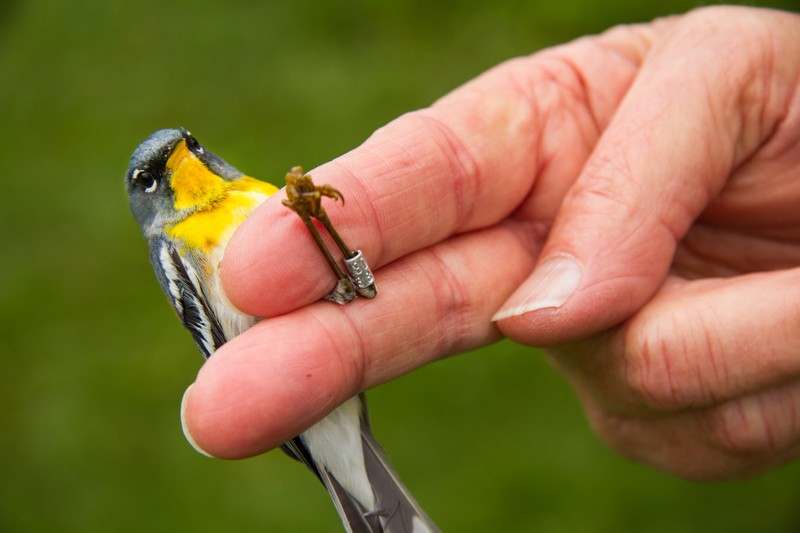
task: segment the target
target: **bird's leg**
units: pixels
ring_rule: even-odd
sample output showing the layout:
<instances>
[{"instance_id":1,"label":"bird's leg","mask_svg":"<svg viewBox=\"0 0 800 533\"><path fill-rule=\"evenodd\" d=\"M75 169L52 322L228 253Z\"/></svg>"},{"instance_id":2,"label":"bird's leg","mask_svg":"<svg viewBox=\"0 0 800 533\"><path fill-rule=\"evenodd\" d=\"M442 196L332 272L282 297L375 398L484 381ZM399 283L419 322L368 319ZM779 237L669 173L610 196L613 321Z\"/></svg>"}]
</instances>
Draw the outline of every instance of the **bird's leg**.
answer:
<instances>
[{"instance_id":1,"label":"bird's leg","mask_svg":"<svg viewBox=\"0 0 800 533\"><path fill-rule=\"evenodd\" d=\"M286 176L287 188L287 199L282 202L301 216L314 237L318 245L334 271L341 285L344 279L350 281L336 264L309 218L316 218L326 229L344 256L345 263L350 273L357 292L364 297L373 298L377 293L374 278L362 254L359 250L354 251L349 248L335 229L321 203L322 196L345 202L339 191L327 184L316 186L309 175L304 174L301 167L293 167ZM336 289L329 296L333 295L339 288L339 284Z\"/></svg>"},{"instance_id":2,"label":"bird's leg","mask_svg":"<svg viewBox=\"0 0 800 533\"><path fill-rule=\"evenodd\" d=\"M373 276L360 250L352 251L345 243L333 226L329 219L325 210L321 207L314 216L325 227L344 256L344 261L353 279L355 285L355 289L359 295L368 298L374 298L377 294L377 290Z\"/></svg>"},{"instance_id":3,"label":"bird's leg","mask_svg":"<svg viewBox=\"0 0 800 533\"><path fill-rule=\"evenodd\" d=\"M325 299L341 304L345 304L356 298L356 291L352 281L341 269L332 256L313 223L308 216L301 215L301 218L305 224L335 275L337 279L337 283L333 290L325 296Z\"/></svg>"},{"instance_id":4,"label":"bird's leg","mask_svg":"<svg viewBox=\"0 0 800 533\"><path fill-rule=\"evenodd\" d=\"M296 212L304 223L311 234L337 279L337 283L333 290L324 298L340 304L345 304L355 299L356 295L355 289L351 280L342 270L332 256L316 228L311 220L311 216L307 199L292 183L287 186L287 199L282 201L283 204ZM287 174L287 184L289 181L289 174Z\"/></svg>"}]
</instances>

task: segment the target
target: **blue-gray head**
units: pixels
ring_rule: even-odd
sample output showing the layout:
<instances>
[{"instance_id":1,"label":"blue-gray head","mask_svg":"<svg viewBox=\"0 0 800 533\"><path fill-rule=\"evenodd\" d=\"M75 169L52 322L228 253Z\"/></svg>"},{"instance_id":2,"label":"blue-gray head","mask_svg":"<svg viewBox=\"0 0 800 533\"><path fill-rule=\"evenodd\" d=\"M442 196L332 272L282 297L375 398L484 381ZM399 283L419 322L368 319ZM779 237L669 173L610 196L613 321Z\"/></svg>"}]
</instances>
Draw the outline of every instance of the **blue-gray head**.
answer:
<instances>
[{"instance_id":1,"label":"blue-gray head","mask_svg":"<svg viewBox=\"0 0 800 533\"><path fill-rule=\"evenodd\" d=\"M184 174L191 173L191 179L195 188L202 187L203 183L197 183L198 176L211 173L215 179L221 178L227 181L238 180L243 174L220 158L207 150L187 131L182 129L165 129L157 131L144 140L133 152L126 175L126 186L131 210L142 231L148 236L163 230L164 226L178 221L202 206L187 200L187 195L175 190L173 179L182 163L188 158L199 165L199 169L184 171Z\"/></svg>"}]
</instances>

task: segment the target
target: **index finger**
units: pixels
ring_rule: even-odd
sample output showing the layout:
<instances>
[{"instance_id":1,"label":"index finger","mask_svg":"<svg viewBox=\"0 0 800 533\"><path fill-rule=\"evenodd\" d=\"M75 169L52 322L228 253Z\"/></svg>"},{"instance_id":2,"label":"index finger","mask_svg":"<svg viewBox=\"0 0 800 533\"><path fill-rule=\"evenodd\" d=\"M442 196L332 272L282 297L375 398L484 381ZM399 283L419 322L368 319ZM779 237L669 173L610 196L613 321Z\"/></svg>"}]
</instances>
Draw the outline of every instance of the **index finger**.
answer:
<instances>
[{"instance_id":1,"label":"index finger","mask_svg":"<svg viewBox=\"0 0 800 533\"><path fill-rule=\"evenodd\" d=\"M581 41L545 53L504 63L441 99L431 107L404 115L377 131L358 148L312 171L315 182L330 184L341 192L348 205L327 203L329 217L350 247L363 250L374 270L398 258L441 241L453 235L498 223L526 200L535 183L549 173L555 192L536 190L554 206L580 169L596 138L598 117L608 117L632 75L630 63L589 41ZM240 226L227 248L222 268L223 285L232 303L245 312L262 317L279 315L315 301L331 290L334 282L303 224L273 196ZM576 70L595 71L601 55L604 63L602 78L591 91ZM544 221L553 213L537 213Z\"/></svg>"}]
</instances>

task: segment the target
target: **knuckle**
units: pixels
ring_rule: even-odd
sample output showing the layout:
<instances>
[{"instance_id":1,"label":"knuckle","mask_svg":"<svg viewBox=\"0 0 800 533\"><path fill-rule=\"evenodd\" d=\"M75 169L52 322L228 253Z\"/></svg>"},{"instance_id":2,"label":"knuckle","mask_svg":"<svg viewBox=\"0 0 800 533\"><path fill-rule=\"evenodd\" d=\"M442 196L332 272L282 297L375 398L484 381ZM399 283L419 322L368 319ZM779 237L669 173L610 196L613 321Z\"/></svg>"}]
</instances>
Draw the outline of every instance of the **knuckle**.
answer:
<instances>
[{"instance_id":1,"label":"knuckle","mask_svg":"<svg viewBox=\"0 0 800 533\"><path fill-rule=\"evenodd\" d=\"M570 200L578 200L590 209L594 206L598 212L608 212L610 207L614 211L621 211L625 213L633 213L637 206L634 200L635 196L619 194L620 192L637 184L632 178L635 174L628 165L627 157L619 157L619 151L611 151L609 152L601 153L591 159L587 164L584 174L592 179L578 179L570 192Z\"/></svg>"},{"instance_id":2,"label":"knuckle","mask_svg":"<svg viewBox=\"0 0 800 533\"><path fill-rule=\"evenodd\" d=\"M433 301L435 305L435 319L438 326L439 338L437 342L437 353L448 354L457 351L460 344L469 337L469 327L466 313L472 306L469 295L462 281L452 268L437 252L429 251L429 268L426 273L431 276L430 286L433 293Z\"/></svg>"},{"instance_id":3,"label":"knuckle","mask_svg":"<svg viewBox=\"0 0 800 533\"><path fill-rule=\"evenodd\" d=\"M472 220L480 193L482 169L479 158L463 137L462 133L433 107L409 113L405 116L406 120L417 122L428 135L445 165L449 168L449 173L453 178L450 192L455 212L453 219L463 224Z\"/></svg>"},{"instance_id":4,"label":"knuckle","mask_svg":"<svg viewBox=\"0 0 800 533\"><path fill-rule=\"evenodd\" d=\"M730 401L707 411L704 418L708 428L707 432L711 447L733 458L753 460L763 457L771 457L780 452L788 440L779 427L780 423L775 417L770 417L765 405L758 396L742 398Z\"/></svg>"},{"instance_id":5,"label":"knuckle","mask_svg":"<svg viewBox=\"0 0 800 533\"><path fill-rule=\"evenodd\" d=\"M658 411L674 412L715 401L728 387L728 377L726 368L722 361L723 355L709 332L714 330L706 325L707 318L698 309L691 310L683 307L671 312L661 311L659 320L647 322L643 327L630 327L631 338L627 339L626 359L627 365L625 376L628 387L637 402Z\"/></svg>"},{"instance_id":6,"label":"knuckle","mask_svg":"<svg viewBox=\"0 0 800 533\"><path fill-rule=\"evenodd\" d=\"M641 463L686 480L701 482L720 481L760 471L771 455L764 452L752 442L731 441L729 436L722 438L717 446L709 445L705 432L690 429L683 417L679 420L672 417L651 419L626 416L599 410L587 411L589 420L594 430L607 445L621 455L633 461Z\"/></svg>"},{"instance_id":7,"label":"knuckle","mask_svg":"<svg viewBox=\"0 0 800 533\"><path fill-rule=\"evenodd\" d=\"M627 365L625 375L626 386L632 397L633 403L658 411L676 411L687 407L689 394L686 389L688 378L680 361L686 355L674 346L674 341L651 329L638 335L628 343L626 359Z\"/></svg>"},{"instance_id":8,"label":"knuckle","mask_svg":"<svg viewBox=\"0 0 800 533\"><path fill-rule=\"evenodd\" d=\"M315 317L313 325L319 327L318 336L320 344L311 348L312 352L326 354L326 362L329 366L328 373L332 372L339 376L340 382L346 392L346 398L364 390L369 366L371 362L367 356L367 351L364 346L362 325L353 320L347 313L340 313L337 321L325 321ZM310 387L318 387L307 380ZM306 393L312 393L317 391L310 390Z\"/></svg>"},{"instance_id":9,"label":"knuckle","mask_svg":"<svg viewBox=\"0 0 800 533\"><path fill-rule=\"evenodd\" d=\"M587 419L592 429L602 441L618 453L632 459L632 451L643 449L638 444L635 439L636 431L630 431L630 421L628 417L614 413L606 409L601 405L597 404L588 405L584 399L584 408Z\"/></svg>"}]
</instances>

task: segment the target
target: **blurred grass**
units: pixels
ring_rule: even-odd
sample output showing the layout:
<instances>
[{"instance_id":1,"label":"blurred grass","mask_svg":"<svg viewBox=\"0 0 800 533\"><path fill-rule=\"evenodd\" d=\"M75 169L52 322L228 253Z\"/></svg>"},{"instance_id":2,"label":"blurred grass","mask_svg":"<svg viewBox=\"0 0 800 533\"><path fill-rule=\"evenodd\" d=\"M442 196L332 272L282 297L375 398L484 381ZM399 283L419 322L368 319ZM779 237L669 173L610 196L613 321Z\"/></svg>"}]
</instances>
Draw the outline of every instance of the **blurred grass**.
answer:
<instances>
[{"instance_id":1,"label":"blurred grass","mask_svg":"<svg viewBox=\"0 0 800 533\"><path fill-rule=\"evenodd\" d=\"M149 132L162 127L188 126L210 147L244 171L277 182L292 163L313 167L357 145L375 129L403 112L422 106L499 61L615 25L683 11L697 4L683 1L619 2L599 8L587 0L458 2L226 2L41 2L0 3L0 146L3 193L0 197L0 358L0 425L0 531L340 531L331 504L312 476L277 452L242 462L212 461L193 453L181 436L177 413L180 398L201 360L156 287L142 239L128 212L121 181L131 151ZM409 485L446 531L793 531L800 527L800 464L789 465L752 481L704 485L690 484L628 463L607 450L588 429L577 403L560 377L533 351L503 342L478 352L440 362L370 393L376 431ZM769 2L772 6L797 9L797 2Z\"/></svg>"}]
</instances>

